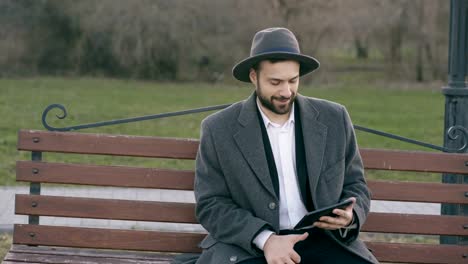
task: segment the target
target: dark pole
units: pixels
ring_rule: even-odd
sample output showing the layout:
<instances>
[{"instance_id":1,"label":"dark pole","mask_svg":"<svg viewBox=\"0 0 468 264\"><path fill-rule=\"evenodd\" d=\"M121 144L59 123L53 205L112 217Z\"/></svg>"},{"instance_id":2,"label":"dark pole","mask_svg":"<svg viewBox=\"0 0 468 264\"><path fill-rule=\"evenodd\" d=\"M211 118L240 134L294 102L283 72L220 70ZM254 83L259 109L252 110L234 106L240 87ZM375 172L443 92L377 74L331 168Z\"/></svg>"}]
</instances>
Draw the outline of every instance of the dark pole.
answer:
<instances>
[{"instance_id":1,"label":"dark pole","mask_svg":"<svg viewBox=\"0 0 468 264\"><path fill-rule=\"evenodd\" d=\"M443 93L446 97L445 112L444 147L457 147L464 143L459 140L449 140L447 136L447 131L450 127L458 125L468 128L468 86L466 81L468 58L468 32L468 23L467 19L468 13L468 0L451 0L450 13L450 29L449 52L449 67L448 86L443 88ZM442 204L441 213L447 215L468 215L468 206L464 205L452 205ZM468 184L468 176L453 174L444 174L442 180L445 183L460 183ZM448 244L468 244L468 238L442 236L440 239L441 243Z\"/></svg>"}]
</instances>

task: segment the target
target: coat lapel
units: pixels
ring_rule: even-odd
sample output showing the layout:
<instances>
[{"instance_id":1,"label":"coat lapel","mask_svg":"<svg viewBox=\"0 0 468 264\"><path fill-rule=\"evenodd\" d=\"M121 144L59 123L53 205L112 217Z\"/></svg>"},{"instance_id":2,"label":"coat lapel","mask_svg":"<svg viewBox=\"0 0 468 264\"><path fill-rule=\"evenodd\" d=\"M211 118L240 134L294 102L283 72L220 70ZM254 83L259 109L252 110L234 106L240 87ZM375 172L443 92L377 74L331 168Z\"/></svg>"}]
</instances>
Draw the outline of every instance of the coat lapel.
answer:
<instances>
[{"instance_id":1,"label":"coat lapel","mask_svg":"<svg viewBox=\"0 0 468 264\"><path fill-rule=\"evenodd\" d=\"M240 112L238 120L241 126L238 132L234 134L234 139L242 154L251 168L262 184L273 196L278 198L275 193L272 181L269 173L268 164L265 155L261 132L256 112L256 97L253 93L245 102ZM310 101L301 95L297 95L297 99L301 116L307 166L310 188L313 197L314 205L316 206L315 190L317 186L320 175L326 144L327 130L327 126L317 120L319 113Z\"/></svg>"},{"instance_id":2,"label":"coat lapel","mask_svg":"<svg viewBox=\"0 0 468 264\"><path fill-rule=\"evenodd\" d=\"M257 117L256 100L255 94L252 94L245 102L240 112L238 120L241 126L238 132L234 135L234 139L242 154L249 165L262 184L273 196L278 198L275 193L268 166L265 154L259 122Z\"/></svg>"},{"instance_id":3,"label":"coat lapel","mask_svg":"<svg viewBox=\"0 0 468 264\"><path fill-rule=\"evenodd\" d=\"M313 197L312 198L315 208L317 208L315 193L319 178L326 145L327 130L327 126L317 120L319 113L318 111L311 102L301 95L297 95L297 101L299 106L301 117L304 141L305 149L305 153L307 164L307 168L311 192Z\"/></svg>"}]
</instances>

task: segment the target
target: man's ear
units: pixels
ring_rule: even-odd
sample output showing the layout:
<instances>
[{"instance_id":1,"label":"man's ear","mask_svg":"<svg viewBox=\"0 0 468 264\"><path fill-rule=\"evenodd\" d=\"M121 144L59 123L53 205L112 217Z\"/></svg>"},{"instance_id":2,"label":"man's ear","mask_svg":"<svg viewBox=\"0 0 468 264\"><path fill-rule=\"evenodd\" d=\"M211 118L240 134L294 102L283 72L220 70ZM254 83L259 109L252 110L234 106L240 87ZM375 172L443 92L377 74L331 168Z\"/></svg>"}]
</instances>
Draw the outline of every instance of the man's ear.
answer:
<instances>
[{"instance_id":1,"label":"man's ear","mask_svg":"<svg viewBox=\"0 0 468 264\"><path fill-rule=\"evenodd\" d=\"M251 82L255 85L256 85L257 81L257 73L252 67L249 72L249 77Z\"/></svg>"}]
</instances>

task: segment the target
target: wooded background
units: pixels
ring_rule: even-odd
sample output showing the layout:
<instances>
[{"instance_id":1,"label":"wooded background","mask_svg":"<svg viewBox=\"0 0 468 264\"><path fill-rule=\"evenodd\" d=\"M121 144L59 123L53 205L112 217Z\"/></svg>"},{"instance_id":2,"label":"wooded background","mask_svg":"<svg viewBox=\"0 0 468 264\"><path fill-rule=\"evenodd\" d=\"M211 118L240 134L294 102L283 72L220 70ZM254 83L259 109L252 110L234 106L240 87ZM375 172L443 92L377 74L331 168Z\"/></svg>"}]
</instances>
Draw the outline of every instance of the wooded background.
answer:
<instances>
[{"instance_id":1,"label":"wooded background","mask_svg":"<svg viewBox=\"0 0 468 264\"><path fill-rule=\"evenodd\" d=\"M322 64L322 80L333 78L329 73L344 71L377 71L383 73L382 78L418 81L446 80L447 65L449 22L449 1L445 0L232 0L98 0L0 0L0 74L4 77L16 77L42 75L92 76L175 81L233 81L230 72L235 63L248 56L253 35L265 27L282 26L290 28L298 37L302 51L319 59Z\"/></svg>"}]
</instances>

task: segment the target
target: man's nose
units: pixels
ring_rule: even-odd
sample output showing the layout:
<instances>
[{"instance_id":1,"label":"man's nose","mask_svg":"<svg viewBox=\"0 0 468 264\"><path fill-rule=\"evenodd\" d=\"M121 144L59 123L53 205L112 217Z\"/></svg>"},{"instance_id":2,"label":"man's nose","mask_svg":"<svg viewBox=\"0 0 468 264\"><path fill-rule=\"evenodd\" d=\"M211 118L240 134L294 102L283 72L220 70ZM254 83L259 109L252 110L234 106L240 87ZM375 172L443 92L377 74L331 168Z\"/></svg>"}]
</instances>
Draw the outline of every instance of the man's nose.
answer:
<instances>
[{"instance_id":1,"label":"man's nose","mask_svg":"<svg viewBox=\"0 0 468 264\"><path fill-rule=\"evenodd\" d=\"M287 98L289 98L292 94L291 88L292 88L290 84L288 83L284 84L280 91L280 96Z\"/></svg>"}]
</instances>

